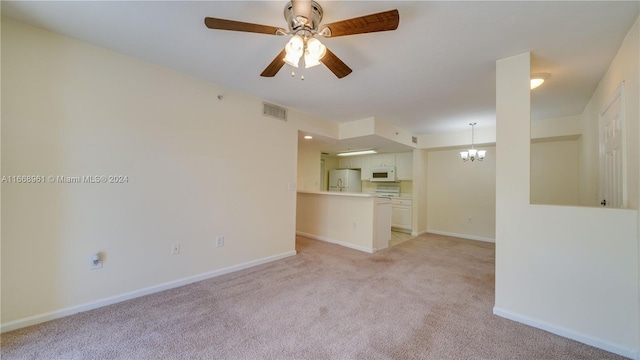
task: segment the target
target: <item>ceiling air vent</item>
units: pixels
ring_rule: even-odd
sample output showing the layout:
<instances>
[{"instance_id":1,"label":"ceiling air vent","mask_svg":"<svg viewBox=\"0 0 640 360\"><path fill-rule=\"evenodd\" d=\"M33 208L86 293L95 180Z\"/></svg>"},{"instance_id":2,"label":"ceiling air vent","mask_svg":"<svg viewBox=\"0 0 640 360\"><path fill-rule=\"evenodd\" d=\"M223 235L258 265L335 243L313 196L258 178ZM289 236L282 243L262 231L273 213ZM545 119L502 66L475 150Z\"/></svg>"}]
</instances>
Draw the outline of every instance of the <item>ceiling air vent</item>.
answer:
<instances>
[{"instance_id":1,"label":"ceiling air vent","mask_svg":"<svg viewBox=\"0 0 640 360\"><path fill-rule=\"evenodd\" d=\"M263 115L268 116L285 121L287 121L287 109L285 108L280 107L276 105L264 102L263 103Z\"/></svg>"},{"instance_id":2,"label":"ceiling air vent","mask_svg":"<svg viewBox=\"0 0 640 360\"><path fill-rule=\"evenodd\" d=\"M416 136L412 136L412 143L417 144L417 138Z\"/></svg>"}]
</instances>

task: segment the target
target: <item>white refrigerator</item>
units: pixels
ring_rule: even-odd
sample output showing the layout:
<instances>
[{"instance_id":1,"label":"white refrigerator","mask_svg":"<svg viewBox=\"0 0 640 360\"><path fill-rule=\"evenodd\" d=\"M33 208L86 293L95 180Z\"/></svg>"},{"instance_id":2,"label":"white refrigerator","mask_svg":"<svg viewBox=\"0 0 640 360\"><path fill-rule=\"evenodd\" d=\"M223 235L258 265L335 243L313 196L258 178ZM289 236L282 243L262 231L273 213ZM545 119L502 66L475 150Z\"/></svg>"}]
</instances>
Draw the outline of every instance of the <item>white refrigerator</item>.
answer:
<instances>
[{"instance_id":1,"label":"white refrigerator","mask_svg":"<svg viewBox=\"0 0 640 360\"><path fill-rule=\"evenodd\" d=\"M360 170L346 169L338 169L336 170L330 170L329 175L329 191L346 192L352 192L361 193L361 179Z\"/></svg>"}]
</instances>

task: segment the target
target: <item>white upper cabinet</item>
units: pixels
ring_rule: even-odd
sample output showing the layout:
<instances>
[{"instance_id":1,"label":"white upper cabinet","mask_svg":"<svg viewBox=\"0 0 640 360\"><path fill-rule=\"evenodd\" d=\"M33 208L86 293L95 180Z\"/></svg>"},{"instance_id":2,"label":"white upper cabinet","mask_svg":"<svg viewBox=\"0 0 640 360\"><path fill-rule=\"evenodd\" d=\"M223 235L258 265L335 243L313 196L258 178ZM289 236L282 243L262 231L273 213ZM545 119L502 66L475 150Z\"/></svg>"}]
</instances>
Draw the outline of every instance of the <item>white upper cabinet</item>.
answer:
<instances>
[{"instance_id":1,"label":"white upper cabinet","mask_svg":"<svg viewBox=\"0 0 640 360\"><path fill-rule=\"evenodd\" d=\"M399 153L395 154L396 169L396 173L398 180L413 180L413 151L409 152Z\"/></svg>"},{"instance_id":2,"label":"white upper cabinet","mask_svg":"<svg viewBox=\"0 0 640 360\"><path fill-rule=\"evenodd\" d=\"M361 169L362 167L362 165L363 157L361 156L350 157L350 168L355 169Z\"/></svg>"},{"instance_id":3,"label":"white upper cabinet","mask_svg":"<svg viewBox=\"0 0 640 360\"><path fill-rule=\"evenodd\" d=\"M361 179L362 181L369 180L371 175L370 156L362 156L361 159Z\"/></svg>"},{"instance_id":4,"label":"white upper cabinet","mask_svg":"<svg viewBox=\"0 0 640 360\"><path fill-rule=\"evenodd\" d=\"M396 154L379 154L375 155L372 155L368 158L370 158L370 167L385 166L396 166Z\"/></svg>"},{"instance_id":5,"label":"white upper cabinet","mask_svg":"<svg viewBox=\"0 0 640 360\"><path fill-rule=\"evenodd\" d=\"M356 169L361 169L362 167L362 160L363 160L361 156L356 156L354 157L343 157L339 158L338 163L339 168Z\"/></svg>"}]
</instances>

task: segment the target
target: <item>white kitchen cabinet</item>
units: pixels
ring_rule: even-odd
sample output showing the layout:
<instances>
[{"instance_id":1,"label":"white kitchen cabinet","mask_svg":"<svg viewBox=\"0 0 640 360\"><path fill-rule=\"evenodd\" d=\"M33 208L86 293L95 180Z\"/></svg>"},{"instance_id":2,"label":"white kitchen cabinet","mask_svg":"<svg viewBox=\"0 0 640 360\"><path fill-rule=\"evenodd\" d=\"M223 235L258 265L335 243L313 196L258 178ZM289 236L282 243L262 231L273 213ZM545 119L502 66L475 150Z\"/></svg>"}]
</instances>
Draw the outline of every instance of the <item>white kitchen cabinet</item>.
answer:
<instances>
[{"instance_id":1,"label":"white kitchen cabinet","mask_svg":"<svg viewBox=\"0 0 640 360\"><path fill-rule=\"evenodd\" d=\"M413 180L413 152L405 152L403 153L399 153L395 154L396 170L397 180Z\"/></svg>"},{"instance_id":2,"label":"white kitchen cabinet","mask_svg":"<svg viewBox=\"0 0 640 360\"><path fill-rule=\"evenodd\" d=\"M362 160L363 160L362 156L355 156L350 158L350 168L353 169L361 169L362 167Z\"/></svg>"},{"instance_id":3,"label":"white kitchen cabinet","mask_svg":"<svg viewBox=\"0 0 640 360\"><path fill-rule=\"evenodd\" d=\"M356 156L354 157L341 157L338 162L339 168L344 169L361 169L362 167L362 157L360 156Z\"/></svg>"},{"instance_id":4,"label":"white kitchen cabinet","mask_svg":"<svg viewBox=\"0 0 640 360\"><path fill-rule=\"evenodd\" d=\"M366 181L370 180L371 173L370 166L370 156L362 156L361 159L361 179L362 181Z\"/></svg>"},{"instance_id":5,"label":"white kitchen cabinet","mask_svg":"<svg viewBox=\"0 0 640 360\"><path fill-rule=\"evenodd\" d=\"M410 231L412 230L412 200L408 199L392 198L392 227L399 230Z\"/></svg>"},{"instance_id":6,"label":"white kitchen cabinet","mask_svg":"<svg viewBox=\"0 0 640 360\"><path fill-rule=\"evenodd\" d=\"M379 154L375 155L371 155L370 158L370 166L372 167L383 166L396 166L396 154Z\"/></svg>"},{"instance_id":7,"label":"white kitchen cabinet","mask_svg":"<svg viewBox=\"0 0 640 360\"><path fill-rule=\"evenodd\" d=\"M378 198L376 202L375 215L376 216L375 223L375 237L374 248L379 251L388 247L391 236L391 226L392 206L390 200L383 198Z\"/></svg>"}]
</instances>

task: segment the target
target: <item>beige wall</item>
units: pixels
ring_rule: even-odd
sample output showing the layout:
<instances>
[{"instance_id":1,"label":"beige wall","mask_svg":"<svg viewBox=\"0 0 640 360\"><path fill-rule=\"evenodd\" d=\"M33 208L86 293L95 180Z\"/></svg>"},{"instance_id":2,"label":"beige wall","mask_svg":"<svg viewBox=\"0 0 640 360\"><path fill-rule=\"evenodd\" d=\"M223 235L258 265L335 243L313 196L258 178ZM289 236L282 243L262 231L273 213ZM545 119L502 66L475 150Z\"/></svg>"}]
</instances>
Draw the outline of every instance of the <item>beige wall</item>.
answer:
<instances>
[{"instance_id":1,"label":"beige wall","mask_svg":"<svg viewBox=\"0 0 640 360\"><path fill-rule=\"evenodd\" d=\"M531 145L531 196L530 203L535 204L564 205L579 205L578 174L578 140L564 140L562 141L555 141L533 142Z\"/></svg>"},{"instance_id":2,"label":"beige wall","mask_svg":"<svg viewBox=\"0 0 640 360\"><path fill-rule=\"evenodd\" d=\"M426 195L427 201L427 228L429 232L487 241L494 241L495 237L495 146L480 147L487 150L485 161L465 162L460 161L459 149L434 151L428 152L428 164L426 173L428 186Z\"/></svg>"},{"instance_id":3,"label":"beige wall","mask_svg":"<svg viewBox=\"0 0 640 360\"><path fill-rule=\"evenodd\" d=\"M529 88L530 66L530 54L526 53L497 61L496 94L497 98L496 211L496 286L494 313L530 325L629 357L637 357L639 345L638 300L638 211L630 210L559 206L533 205L529 204L530 190L530 92Z\"/></svg>"},{"instance_id":4,"label":"beige wall","mask_svg":"<svg viewBox=\"0 0 640 360\"><path fill-rule=\"evenodd\" d=\"M261 116L261 100L239 94L181 74L9 20L2 19L2 175L128 175L127 184L2 184L2 318L3 330L64 315L210 276L227 270L295 254L295 200L297 130L288 123ZM99 251L104 253L104 268L89 271L89 255ZM225 235L224 248L213 246L217 235ZM170 255L173 243L181 243L181 254ZM295 114L295 122L312 124L300 114ZM216 99L219 93L225 93L223 100Z\"/></svg>"},{"instance_id":5,"label":"beige wall","mask_svg":"<svg viewBox=\"0 0 640 360\"><path fill-rule=\"evenodd\" d=\"M316 147L313 142L306 141L303 139L299 141L298 147L297 176L297 190L309 190L320 191L321 183L321 150Z\"/></svg>"}]
</instances>

